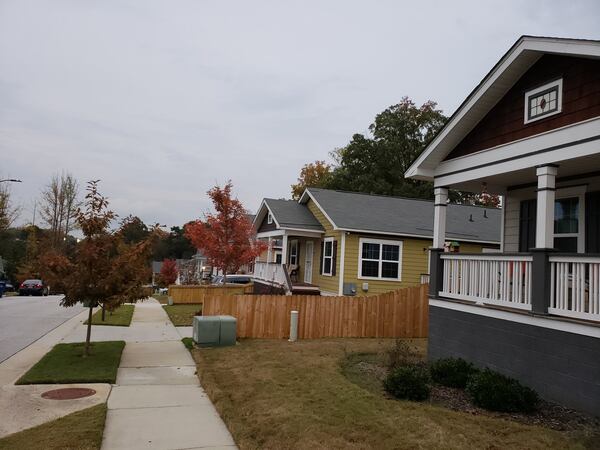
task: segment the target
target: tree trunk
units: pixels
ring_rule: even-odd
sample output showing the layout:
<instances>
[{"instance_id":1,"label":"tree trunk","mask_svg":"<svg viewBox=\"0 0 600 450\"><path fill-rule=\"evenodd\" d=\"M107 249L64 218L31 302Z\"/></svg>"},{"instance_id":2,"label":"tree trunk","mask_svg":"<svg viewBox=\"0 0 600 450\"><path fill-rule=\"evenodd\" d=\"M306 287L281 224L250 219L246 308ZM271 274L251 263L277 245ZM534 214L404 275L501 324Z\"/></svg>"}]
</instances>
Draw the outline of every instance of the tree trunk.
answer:
<instances>
[{"instance_id":1,"label":"tree trunk","mask_svg":"<svg viewBox=\"0 0 600 450\"><path fill-rule=\"evenodd\" d=\"M105 319L105 305L103 302L102 307L102 317L101 319L104 323Z\"/></svg>"},{"instance_id":2,"label":"tree trunk","mask_svg":"<svg viewBox=\"0 0 600 450\"><path fill-rule=\"evenodd\" d=\"M90 345L91 331L92 323L93 303L90 303L88 314L87 329L85 347L84 352L84 356L89 356L90 352L89 351Z\"/></svg>"}]
</instances>

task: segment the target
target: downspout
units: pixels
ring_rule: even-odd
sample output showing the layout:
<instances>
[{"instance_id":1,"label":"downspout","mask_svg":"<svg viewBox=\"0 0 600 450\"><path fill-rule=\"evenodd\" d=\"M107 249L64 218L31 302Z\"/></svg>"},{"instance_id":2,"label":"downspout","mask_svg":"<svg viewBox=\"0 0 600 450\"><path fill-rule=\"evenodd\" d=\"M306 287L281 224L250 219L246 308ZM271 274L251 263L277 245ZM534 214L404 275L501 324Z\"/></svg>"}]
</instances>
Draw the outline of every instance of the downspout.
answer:
<instances>
[{"instance_id":1,"label":"downspout","mask_svg":"<svg viewBox=\"0 0 600 450\"><path fill-rule=\"evenodd\" d=\"M340 265L339 270L339 282L338 295L343 295L344 278L345 262L345 254L346 236L346 232L342 230L341 239Z\"/></svg>"}]
</instances>

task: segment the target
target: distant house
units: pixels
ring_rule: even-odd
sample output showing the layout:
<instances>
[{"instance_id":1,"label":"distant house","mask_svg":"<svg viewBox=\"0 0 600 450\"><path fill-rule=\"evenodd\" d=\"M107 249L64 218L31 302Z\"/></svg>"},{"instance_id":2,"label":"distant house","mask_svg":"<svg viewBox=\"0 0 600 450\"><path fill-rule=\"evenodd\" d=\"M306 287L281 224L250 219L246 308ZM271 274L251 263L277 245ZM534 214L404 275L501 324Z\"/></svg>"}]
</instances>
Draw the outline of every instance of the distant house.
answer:
<instances>
[{"instance_id":1,"label":"distant house","mask_svg":"<svg viewBox=\"0 0 600 450\"><path fill-rule=\"evenodd\" d=\"M257 291L271 291L275 288L280 291L290 293L319 293L323 295L370 295L427 282L429 253L433 231L433 201L372 195L313 188L308 188L299 201L264 199L254 221L258 238L269 242L269 249L255 262L254 279ZM468 252L499 251L501 213L498 209L459 205L449 205L450 222L447 245L454 251Z\"/></svg>"},{"instance_id":2,"label":"distant house","mask_svg":"<svg viewBox=\"0 0 600 450\"><path fill-rule=\"evenodd\" d=\"M199 284L203 278L212 273L212 268L208 264L207 258L198 250L190 259L176 259L176 264L178 275L176 282L176 284ZM160 274L163 262L161 261L152 261L152 281L153 285L156 285Z\"/></svg>"},{"instance_id":3,"label":"distant house","mask_svg":"<svg viewBox=\"0 0 600 450\"><path fill-rule=\"evenodd\" d=\"M434 182L435 195L433 250L431 262L429 357L433 359L450 356L461 357L518 378L539 391L544 397L600 415L600 247L600 41L523 36L513 45L466 99L407 172L406 176ZM449 188L478 192L483 188L503 196L501 255L472 255L443 253L443 247L453 226L446 202Z\"/></svg>"}]
</instances>

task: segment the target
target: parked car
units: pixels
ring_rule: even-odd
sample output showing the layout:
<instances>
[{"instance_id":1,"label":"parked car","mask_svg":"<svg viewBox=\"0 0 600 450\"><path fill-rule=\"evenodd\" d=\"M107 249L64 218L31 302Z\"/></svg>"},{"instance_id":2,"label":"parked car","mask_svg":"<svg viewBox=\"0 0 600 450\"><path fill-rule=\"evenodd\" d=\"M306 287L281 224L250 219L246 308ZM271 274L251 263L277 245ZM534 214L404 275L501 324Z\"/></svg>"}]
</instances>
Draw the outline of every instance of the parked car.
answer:
<instances>
[{"instance_id":1,"label":"parked car","mask_svg":"<svg viewBox=\"0 0 600 450\"><path fill-rule=\"evenodd\" d=\"M226 284L247 284L252 282L252 278L248 275L232 274L226 276ZM223 276L215 276L211 284L222 285L225 281Z\"/></svg>"},{"instance_id":2,"label":"parked car","mask_svg":"<svg viewBox=\"0 0 600 450\"><path fill-rule=\"evenodd\" d=\"M31 279L23 281L19 287L19 295L21 296L30 295L47 296L49 292L49 288L43 280L37 279Z\"/></svg>"}]
</instances>

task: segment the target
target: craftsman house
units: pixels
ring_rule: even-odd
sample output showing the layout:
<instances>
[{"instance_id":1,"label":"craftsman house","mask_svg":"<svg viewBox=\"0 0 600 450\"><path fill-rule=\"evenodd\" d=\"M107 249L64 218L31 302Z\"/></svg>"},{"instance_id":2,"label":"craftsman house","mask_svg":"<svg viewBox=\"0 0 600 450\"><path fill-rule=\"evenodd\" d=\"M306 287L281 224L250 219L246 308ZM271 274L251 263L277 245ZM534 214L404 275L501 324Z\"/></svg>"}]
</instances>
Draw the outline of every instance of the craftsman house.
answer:
<instances>
[{"instance_id":1,"label":"craftsman house","mask_svg":"<svg viewBox=\"0 0 600 450\"><path fill-rule=\"evenodd\" d=\"M539 391L541 396L600 415L600 41L594 41L523 36L513 45L462 104L407 172L406 176L434 182L435 198L433 246L431 262L429 358L460 356L483 366L489 366L520 379ZM456 254L443 252L450 225L447 199L449 188L477 192L483 190L503 196L501 254Z\"/></svg>"},{"instance_id":2,"label":"craftsman house","mask_svg":"<svg viewBox=\"0 0 600 450\"><path fill-rule=\"evenodd\" d=\"M254 221L258 238L269 242L269 249L255 262L254 281L257 292L311 293L325 295L370 295L428 282L428 265L433 229L433 201L371 195L313 188L308 188L299 201L264 199ZM454 251L467 252L498 251L500 236L500 209L470 206L450 205L447 246Z\"/></svg>"}]
</instances>

